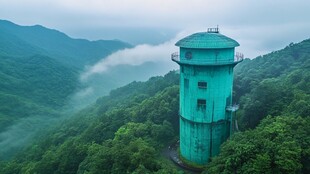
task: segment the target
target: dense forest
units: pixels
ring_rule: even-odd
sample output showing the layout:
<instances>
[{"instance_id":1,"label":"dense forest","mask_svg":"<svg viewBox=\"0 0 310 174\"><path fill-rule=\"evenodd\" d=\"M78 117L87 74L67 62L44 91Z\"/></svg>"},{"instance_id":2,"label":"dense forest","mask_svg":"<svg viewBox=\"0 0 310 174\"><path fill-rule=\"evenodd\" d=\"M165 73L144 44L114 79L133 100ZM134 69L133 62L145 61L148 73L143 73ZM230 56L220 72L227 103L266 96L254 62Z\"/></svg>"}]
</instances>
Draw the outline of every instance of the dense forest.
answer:
<instances>
[{"instance_id":1,"label":"dense forest","mask_svg":"<svg viewBox=\"0 0 310 174\"><path fill-rule=\"evenodd\" d=\"M80 112L73 118L60 125L47 135L41 135L39 139L43 139L34 144L10 162L2 167L2 173L111 173L122 173L131 172L144 173L148 171L160 171L174 172L174 167L168 166L164 159L160 156L160 152L165 145L174 139L177 134L178 110L178 74L172 72L163 77L155 77L144 83L140 82L135 82L111 92L109 96L103 97L98 99L95 105Z\"/></svg>"},{"instance_id":2,"label":"dense forest","mask_svg":"<svg viewBox=\"0 0 310 174\"><path fill-rule=\"evenodd\" d=\"M53 120L57 121L60 117L64 117L64 112L68 112L69 107L68 103L74 94L84 86L79 81L80 73L84 70L84 66L89 63L93 63L110 54L118 50L132 47L129 44L115 40L107 40L91 41L80 39L73 39L61 32L43 27L38 25L34 26L21 26L5 20L0 20L0 158L4 159L10 156L32 139L34 134L42 129L53 123Z\"/></svg>"},{"instance_id":3,"label":"dense forest","mask_svg":"<svg viewBox=\"0 0 310 174\"><path fill-rule=\"evenodd\" d=\"M246 60L237 67L235 72L234 91L235 100L240 103L241 109L238 113L238 118L241 131L236 133L231 140L222 145L220 156L214 158L207 168L208 173L310 173L310 131L309 127L310 119L310 58L310 41L309 39L297 44L292 43L285 48L251 60Z\"/></svg>"},{"instance_id":4,"label":"dense forest","mask_svg":"<svg viewBox=\"0 0 310 174\"><path fill-rule=\"evenodd\" d=\"M29 116L46 116L49 118L59 116L59 112L69 108L80 108L93 102L100 96L107 95L110 90L127 84L133 81L133 79L146 80L155 74L162 65L151 63L147 63L140 66L122 66L99 76L93 76L82 82L80 75L99 61L116 52L133 47L133 46L125 42L118 40L101 40L91 41L84 39L74 39L63 33L54 29L50 29L40 25L30 26L24 26L18 25L6 20L0 20L0 104L0 133L12 126L16 125L21 119L28 119ZM73 95L89 87L93 89L95 95L90 95L82 99L77 98Z\"/></svg>"},{"instance_id":5,"label":"dense forest","mask_svg":"<svg viewBox=\"0 0 310 174\"><path fill-rule=\"evenodd\" d=\"M8 21L0 20L0 81L1 79L0 88L0 132L12 125L20 119L25 118L31 115L55 115L55 111L61 109L66 103L69 96L73 94L78 87L79 74L88 63L93 63L114 52L121 49L131 47L130 45L120 41L112 40L89 41L80 39L73 39L58 31L49 29L42 26L20 26Z\"/></svg>"},{"instance_id":6,"label":"dense forest","mask_svg":"<svg viewBox=\"0 0 310 174\"><path fill-rule=\"evenodd\" d=\"M102 58L116 51L124 48L128 48L133 47L129 44L118 40L104 40L90 41L83 39L74 39L59 31L53 29L49 29L39 25L31 26L21 26L5 20L0 20L0 30L1 28L0 37L0 54L5 56L20 57L26 57L36 55L44 55L48 57L52 58L58 62L63 64L81 69L86 65L90 64L95 63Z\"/></svg>"},{"instance_id":7,"label":"dense forest","mask_svg":"<svg viewBox=\"0 0 310 174\"><path fill-rule=\"evenodd\" d=\"M0 173L42 173L47 174L51 173L64 174L77 173L81 174L112 173L184 173L163 155L163 148L178 140L178 110L179 76L177 72L173 71L162 77L153 77L145 82L133 82L123 87L111 91L109 95L99 98L96 103L82 110L62 123L51 127L49 131L38 134L35 141L12 159L0 162ZM296 44L290 44L285 48L251 60L247 59L235 67L234 94L235 103L241 103L237 116L240 131L237 132L221 146L221 153L206 166L205 173L310 173L310 88L310 39Z\"/></svg>"}]
</instances>

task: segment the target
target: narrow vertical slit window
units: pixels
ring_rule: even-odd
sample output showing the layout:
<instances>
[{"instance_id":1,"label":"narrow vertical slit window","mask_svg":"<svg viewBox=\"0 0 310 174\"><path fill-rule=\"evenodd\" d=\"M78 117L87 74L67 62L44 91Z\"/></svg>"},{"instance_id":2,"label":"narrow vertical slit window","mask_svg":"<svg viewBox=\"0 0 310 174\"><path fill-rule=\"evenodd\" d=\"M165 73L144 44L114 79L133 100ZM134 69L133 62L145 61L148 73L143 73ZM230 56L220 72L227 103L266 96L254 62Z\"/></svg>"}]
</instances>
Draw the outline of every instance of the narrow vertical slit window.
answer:
<instances>
[{"instance_id":1,"label":"narrow vertical slit window","mask_svg":"<svg viewBox=\"0 0 310 174\"><path fill-rule=\"evenodd\" d=\"M189 79L184 78L184 85L185 89L188 89L189 87Z\"/></svg>"},{"instance_id":2,"label":"narrow vertical slit window","mask_svg":"<svg viewBox=\"0 0 310 174\"><path fill-rule=\"evenodd\" d=\"M183 100L181 100L182 104L180 106L182 107L181 110L183 114L185 113L186 109L186 108L188 105L189 88L189 79L184 78L184 89L183 96ZM181 94L180 94L181 96L183 95Z\"/></svg>"}]
</instances>

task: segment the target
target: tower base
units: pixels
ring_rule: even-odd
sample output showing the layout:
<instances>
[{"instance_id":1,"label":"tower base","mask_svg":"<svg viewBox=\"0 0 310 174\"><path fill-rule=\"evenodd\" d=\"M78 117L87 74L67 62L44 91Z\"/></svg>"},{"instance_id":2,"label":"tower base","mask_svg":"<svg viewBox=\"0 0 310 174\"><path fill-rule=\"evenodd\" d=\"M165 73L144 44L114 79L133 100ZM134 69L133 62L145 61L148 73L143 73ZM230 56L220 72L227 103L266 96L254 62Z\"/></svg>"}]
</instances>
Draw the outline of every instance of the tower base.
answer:
<instances>
[{"instance_id":1,"label":"tower base","mask_svg":"<svg viewBox=\"0 0 310 174\"><path fill-rule=\"evenodd\" d=\"M193 122L184 118L180 115L180 154L184 159L185 162L199 166L203 166L207 164L211 158L219 154L220 150L220 145L225 141L226 141L229 136L230 128L230 121L226 120L221 120L216 122L206 123L201 123Z\"/></svg>"}]
</instances>

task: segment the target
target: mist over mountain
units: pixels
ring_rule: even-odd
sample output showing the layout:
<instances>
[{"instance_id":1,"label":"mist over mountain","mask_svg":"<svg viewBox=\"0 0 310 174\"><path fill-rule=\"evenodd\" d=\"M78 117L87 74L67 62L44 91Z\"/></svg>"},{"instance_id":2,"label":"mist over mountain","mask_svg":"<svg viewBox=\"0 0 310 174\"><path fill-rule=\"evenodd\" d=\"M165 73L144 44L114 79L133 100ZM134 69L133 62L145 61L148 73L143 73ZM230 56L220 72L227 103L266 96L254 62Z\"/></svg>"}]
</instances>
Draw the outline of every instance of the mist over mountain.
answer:
<instances>
[{"instance_id":1,"label":"mist over mountain","mask_svg":"<svg viewBox=\"0 0 310 174\"><path fill-rule=\"evenodd\" d=\"M61 118L64 112L73 111L71 104L73 100L72 96L84 86L80 82L80 74L84 68L118 50L132 47L131 45L117 40L108 40L90 41L82 39L73 39L62 33L56 30L49 29L39 25L33 26L20 26L8 21L0 20L0 102L0 139L0 155L9 154L22 146L36 132L40 129L50 125ZM111 88L116 87L114 83L102 90L107 93ZM10 150L11 146L13 150Z\"/></svg>"},{"instance_id":2,"label":"mist over mountain","mask_svg":"<svg viewBox=\"0 0 310 174\"><path fill-rule=\"evenodd\" d=\"M64 173L178 173L183 172L163 155L163 150L178 140L179 124L178 110L179 76L177 71L168 72L173 68L169 53L174 51L175 38L159 45L139 45L133 46L118 40L110 40L90 41L82 39L73 39L58 31L39 26L20 26L8 21L0 20L0 173ZM309 129L310 93L309 89L310 77L310 38L298 43L292 43L283 49L252 59L246 59L235 67L234 86L234 100L241 105L237 115L240 131L222 146L220 155L212 159L207 168L209 173L309 173L310 149Z\"/></svg>"},{"instance_id":3,"label":"mist over mountain","mask_svg":"<svg viewBox=\"0 0 310 174\"><path fill-rule=\"evenodd\" d=\"M170 42L159 46L145 45L134 47L128 44L118 40L106 40L90 41L83 39L72 39L65 34L57 30L49 29L39 25L33 26L21 26L5 20L0 20L0 67L0 87L1 102L0 111L0 146L3 147L0 153L5 156L14 152L23 146L31 136L41 129L54 124L74 112L94 102L100 96L108 94L110 90L128 83L135 80L146 80L151 76L164 74L171 69L171 65L167 64L170 54L173 49ZM103 73L92 74L86 79L82 78L84 74L108 57L110 62L118 62ZM168 44L170 49L166 49Z\"/></svg>"},{"instance_id":4,"label":"mist over mountain","mask_svg":"<svg viewBox=\"0 0 310 174\"><path fill-rule=\"evenodd\" d=\"M178 173L183 172L170 161L162 155L163 149L178 139L179 124L178 110L179 76L178 72L173 71L163 76L152 77L146 82L133 82L127 85L111 91L109 95L99 98L95 103L79 112L61 124L57 125L48 132L37 135L37 140L24 151L10 161L0 163L0 172L5 173L154 173ZM241 129L231 139L223 144L220 155L212 159L206 168L206 173L309 173L310 123L309 115L310 105L309 81L310 40L308 39L300 43L290 44L285 48L251 60L247 59L236 66L234 92L236 103L240 103L240 109L237 114L238 123Z\"/></svg>"},{"instance_id":5,"label":"mist over mountain","mask_svg":"<svg viewBox=\"0 0 310 174\"><path fill-rule=\"evenodd\" d=\"M59 31L53 29L49 29L44 27L40 25L30 26L20 26L9 21L4 20L0 20L0 27L1 31L0 36L0 48L1 54L5 55L14 56L28 56L36 54L45 55L53 58L58 61L67 65L76 67L81 69L85 67L83 66L94 64L99 60L116 51L120 49L128 48L133 47L129 44L118 40L105 40L89 41L85 39L74 39Z\"/></svg>"}]
</instances>

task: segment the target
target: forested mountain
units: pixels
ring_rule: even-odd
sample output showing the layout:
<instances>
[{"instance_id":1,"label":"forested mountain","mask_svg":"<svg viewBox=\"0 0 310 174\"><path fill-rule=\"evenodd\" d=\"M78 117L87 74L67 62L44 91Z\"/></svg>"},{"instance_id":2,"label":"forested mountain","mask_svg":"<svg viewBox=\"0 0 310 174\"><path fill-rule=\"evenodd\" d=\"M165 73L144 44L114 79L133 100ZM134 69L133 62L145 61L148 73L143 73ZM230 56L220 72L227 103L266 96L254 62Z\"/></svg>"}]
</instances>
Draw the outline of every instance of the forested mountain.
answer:
<instances>
[{"instance_id":1,"label":"forested mountain","mask_svg":"<svg viewBox=\"0 0 310 174\"><path fill-rule=\"evenodd\" d=\"M310 116L310 39L294 44L292 43L284 49L250 60L246 60L237 67L235 71L235 79L234 83L236 100L239 100L241 108L238 112L239 127L245 131L236 133L231 140L223 144L221 154L212 161L208 166L208 173L309 173L310 149Z\"/></svg>"},{"instance_id":2,"label":"forested mountain","mask_svg":"<svg viewBox=\"0 0 310 174\"><path fill-rule=\"evenodd\" d=\"M81 69L86 65L90 65L95 63L99 60L116 51L121 49L133 47L129 44L116 40L106 40L90 41L83 39L73 39L62 33L56 30L49 29L39 25L33 26L20 26L8 21L0 20L0 55L13 56L13 57L22 56L33 56L34 54L38 54L48 56L56 60L61 63L65 63L67 65L76 67Z\"/></svg>"},{"instance_id":3,"label":"forested mountain","mask_svg":"<svg viewBox=\"0 0 310 174\"><path fill-rule=\"evenodd\" d=\"M175 72L171 72L163 77L154 77L146 82L134 82L112 91L108 96L99 98L95 104L83 110L62 124L57 126L47 134L38 135L38 140L13 159L0 164L0 173L78 173L82 174L91 173L176 173L180 172L174 165L161 154L164 147L177 140L178 134L178 92L179 75ZM250 60L245 60L235 68L234 95L237 103L240 103L240 110L237 114L240 131L235 133L233 137L222 145L220 155L214 158L206 167L207 173L310 173L310 126L310 93L309 88L310 84L310 39L300 43L292 44L281 50Z\"/></svg>"},{"instance_id":4,"label":"forested mountain","mask_svg":"<svg viewBox=\"0 0 310 174\"><path fill-rule=\"evenodd\" d=\"M14 57L0 56L0 104L0 132L4 131L8 126L12 125L20 119L32 116L52 114L55 115L56 110L61 108L66 104L67 98L78 85L77 79L78 77L77 70L67 67L48 57L39 55L33 55L35 56L23 57Z\"/></svg>"},{"instance_id":5,"label":"forested mountain","mask_svg":"<svg viewBox=\"0 0 310 174\"><path fill-rule=\"evenodd\" d=\"M266 55L258 57L252 60L246 60L235 69L235 79L234 83L235 99L240 102L242 109L240 113L242 122L241 128L254 128L262 118L270 114L273 115L280 115L283 113L288 113L305 117L310 115L310 70L310 38L297 44L292 43L284 49L270 53Z\"/></svg>"},{"instance_id":6,"label":"forested mountain","mask_svg":"<svg viewBox=\"0 0 310 174\"><path fill-rule=\"evenodd\" d=\"M246 60L236 68L235 81L235 95L237 100L240 99L240 103L241 109L238 114L239 125L241 129L246 131L236 133L231 140L222 145L221 154L213 159L211 163L207 166L209 173L310 173L310 107L310 39L308 39L296 44L292 43L284 49L250 60Z\"/></svg>"},{"instance_id":7,"label":"forested mountain","mask_svg":"<svg viewBox=\"0 0 310 174\"><path fill-rule=\"evenodd\" d=\"M1 173L100 173L121 173L132 172L143 173L149 171L165 171L171 173L175 170L163 161L167 161L159 155L163 147L177 135L178 111L178 74L171 72L164 77L155 77L146 82L134 82L124 87L112 91L109 96L99 98L94 106L83 110L73 118L60 125L52 132L48 135L41 135L42 141L37 141L36 143L14 160L5 166L0 167Z\"/></svg>"},{"instance_id":8,"label":"forested mountain","mask_svg":"<svg viewBox=\"0 0 310 174\"><path fill-rule=\"evenodd\" d=\"M40 127L42 128L54 123L49 121L61 116L65 108L69 108L68 103L74 93L82 86L79 81L80 74L88 64L92 64L112 53L118 50L132 47L129 44L115 40L107 40L91 41L80 39L73 39L58 31L49 29L42 26L20 26L8 21L0 20L0 158L5 158L10 155L23 146Z\"/></svg>"},{"instance_id":9,"label":"forested mountain","mask_svg":"<svg viewBox=\"0 0 310 174\"><path fill-rule=\"evenodd\" d=\"M100 60L103 60L107 56L117 51L127 48L133 48L130 44L117 40L104 40L90 41L83 39L74 39L59 31L46 28L40 25L32 26L21 26L5 20L0 20L0 59L4 61L0 70L0 76L7 76L11 76L11 80L20 78L14 76L17 74L6 74L12 71L17 71L21 74L25 73L26 77L21 80L27 84L20 83L19 89L25 87L23 91L29 91L28 84L32 83L35 77L36 84L44 84L51 87L50 83L67 86L68 85L72 87L70 93L65 92L56 88L49 88L47 93L54 95L62 95L62 100L68 99L68 94L72 97L74 108L79 108L90 103L95 101L98 96L105 95L111 90L129 83L134 80L146 80L155 74L164 74L157 69L164 69L165 73L168 67L163 68L163 65L158 64L151 62L147 62L141 65L135 66L125 65L121 65L102 74L97 74L92 76L83 82L79 81L81 74ZM70 77L74 79L66 79L69 81L64 81L58 78L59 81L48 79L48 75L52 76L53 68L47 68L48 72L42 72L46 68L41 68L40 72L35 70L30 70L37 68L33 57L36 57L38 64L42 63L43 59L53 64L52 67L62 67L63 73L55 72L58 74L64 74L71 73ZM31 97L27 99L32 101L32 97L40 97L32 93L34 91L41 91L42 94L47 88L43 89L38 89L39 86L33 84L33 88L26 94ZM71 96L88 88L92 89L92 93L82 98L75 98ZM28 64L27 72L23 72L25 68L19 67L24 65L19 62L27 61L28 58L31 59L33 67ZM6 83L6 77L0 82L0 86L2 84L13 90L16 86L10 86L11 83ZM63 101L54 100L54 104L64 105ZM28 81L28 72L33 78ZM38 104L47 102L42 100ZM0 92L3 90L0 87ZM52 96L48 98L54 98ZM42 76L44 73L45 77Z\"/></svg>"}]
</instances>

